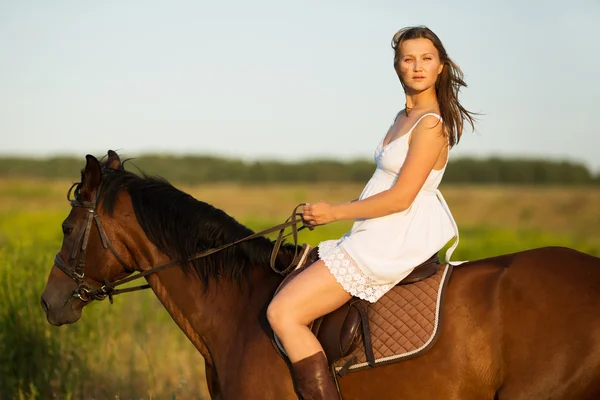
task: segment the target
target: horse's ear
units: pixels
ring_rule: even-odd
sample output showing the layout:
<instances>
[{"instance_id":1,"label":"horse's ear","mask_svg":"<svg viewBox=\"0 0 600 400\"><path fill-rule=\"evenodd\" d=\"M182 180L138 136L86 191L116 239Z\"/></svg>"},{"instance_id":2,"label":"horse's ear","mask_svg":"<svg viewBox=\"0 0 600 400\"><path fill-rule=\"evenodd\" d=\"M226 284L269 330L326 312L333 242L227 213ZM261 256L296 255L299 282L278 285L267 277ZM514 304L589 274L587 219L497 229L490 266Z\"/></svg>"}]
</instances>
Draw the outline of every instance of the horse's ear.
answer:
<instances>
[{"instance_id":1,"label":"horse's ear","mask_svg":"<svg viewBox=\"0 0 600 400\"><path fill-rule=\"evenodd\" d=\"M108 159L106 164L108 168L115 170L122 170L124 169L120 159L118 155L115 151L111 150L108 150Z\"/></svg>"},{"instance_id":2,"label":"horse's ear","mask_svg":"<svg viewBox=\"0 0 600 400\"><path fill-rule=\"evenodd\" d=\"M101 180L101 167L99 161L93 156L88 154L86 157L87 162L84 170L82 174L83 182L82 180L83 186L81 194L84 200L90 201L92 198L92 193L97 190L100 184Z\"/></svg>"}]
</instances>

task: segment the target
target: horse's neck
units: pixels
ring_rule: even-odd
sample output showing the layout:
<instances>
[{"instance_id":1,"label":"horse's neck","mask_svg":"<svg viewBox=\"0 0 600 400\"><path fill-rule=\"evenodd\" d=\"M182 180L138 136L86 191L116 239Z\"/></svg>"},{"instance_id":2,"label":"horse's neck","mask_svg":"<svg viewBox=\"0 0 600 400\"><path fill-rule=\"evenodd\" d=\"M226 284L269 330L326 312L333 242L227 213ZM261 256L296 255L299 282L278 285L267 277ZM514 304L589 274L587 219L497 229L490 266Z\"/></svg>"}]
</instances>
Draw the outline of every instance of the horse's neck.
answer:
<instances>
[{"instance_id":1,"label":"horse's neck","mask_svg":"<svg viewBox=\"0 0 600 400\"><path fill-rule=\"evenodd\" d=\"M288 392L293 394L291 383L280 378L289 374L284 362L275 351L270 341L270 330L266 318L266 308L281 278L269 270L255 270L252 274L252 287L245 281L241 286L224 278L217 283L212 281L205 289L198 279L185 274L180 268L173 268L148 277L148 281L159 299L182 330L216 371L222 391L246 391L248 400L253 397L252 390L247 388L256 385L266 391L286 397ZM252 381L266 375L273 374L273 378L266 383Z\"/></svg>"},{"instance_id":2,"label":"horse's neck","mask_svg":"<svg viewBox=\"0 0 600 400\"><path fill-rule=\"evenodd\" d=\"M205 288L199 278L187 275L180 267L176 266L147 276L149 284L173 319L216 372L224 399L240 397L235 394L243 394L243 398L249 400L267 398L296 399L288 368L270 342L271 331L266 318L266 309L277 287L282 279L268 268L254 268L251 272L251 286L244 280L241 286L224 277L217 283L211 280ZM146 235L137 222L135 214L123 211L121 224L125 229L131 258L130 265L151 266L161 265L172 261L149 242ZM279 262L286 263L289 251L281 249ZM122 207L128 202L122 202Z\"/></svg>"},{"instance_id":3,"label":"horse's neck","mask_svg":"<svg viewBox=\"0 0 600 400\"><path fill-rule=\"evenodd\" d=\"M148 282L158 298L176 323L208 363L212 365L212 359L204 338L200 334L193 326L185 314L185 310L178 306L177 302L172 297L168 288L168 274L166 283L164 278L160 279L158 275L154 274L147 277Z\"/></svg>"}]
</instances>

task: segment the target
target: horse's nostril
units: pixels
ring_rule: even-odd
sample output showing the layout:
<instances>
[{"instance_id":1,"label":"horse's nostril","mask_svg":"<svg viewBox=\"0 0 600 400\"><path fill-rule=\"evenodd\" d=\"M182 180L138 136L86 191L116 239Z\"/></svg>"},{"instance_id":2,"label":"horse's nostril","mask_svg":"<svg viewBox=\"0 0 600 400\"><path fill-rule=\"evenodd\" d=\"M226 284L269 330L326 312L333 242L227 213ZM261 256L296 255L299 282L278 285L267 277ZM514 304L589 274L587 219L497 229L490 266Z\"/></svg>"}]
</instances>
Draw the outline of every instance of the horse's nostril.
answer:
<instances>
[{"instance_id":1,"label":"horse's nostril","mask_svg":"<svg viewBox=\"0 0 600 400\"><path fill-rule=\"evenodd\" d=\"M43 309L45 313L47 313L49 309L49 307L47 303L43 297L42 295L41 299L41 303L42 309Z\"/></svg>"}]
</instances>

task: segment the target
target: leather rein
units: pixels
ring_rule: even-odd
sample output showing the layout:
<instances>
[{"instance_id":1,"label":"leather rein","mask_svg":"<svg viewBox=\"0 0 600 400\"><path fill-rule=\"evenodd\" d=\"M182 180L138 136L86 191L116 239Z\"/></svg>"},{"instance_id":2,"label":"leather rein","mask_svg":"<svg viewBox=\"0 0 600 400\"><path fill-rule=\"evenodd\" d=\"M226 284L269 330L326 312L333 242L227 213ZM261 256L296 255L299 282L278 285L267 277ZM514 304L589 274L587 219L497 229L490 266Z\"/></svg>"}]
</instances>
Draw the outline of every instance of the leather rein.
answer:
<instances>
[{"instance_id":1,"label":"leather rein","mask_svg":"<svg viewBox=\"0 0 600 400\"><path fill-rule=\"evenodd\" d=\"M117 287L127 283L175 266L190 262L213 254L239 244L279 230L270 259L271 269L279 275L285 276L295 268L299 254L298 249L298 232L308 226L304 225L298 228L298 224L303 223L301 215L297 210L306 203L298 204L285 222L221 246L202 251L184 260L177 260L136 273L135 269L126 264L118 254L106 234L97 211L98 190L93 201L70 200L71 193L77 182L68 190L67 197L72 207L87 208L87 213L85 219L85 228L80 230L70 253L69 262L65 262L58 252L55 257L54 264L58 267L78 285L71 295L86 303L92 300L103 300L108 297L112 305L114 295L147 289L151 286L147 284L118 290ZM104 280L101 287L93 288L85 282L85 266L89 236L94 222L95 222L104 249L110 249L125 271L133 275L113 281ZM295 248L294 256L290 264L284 270L278 270L275 265L277 255L284 238L291 234ZM291 232L286 235L283 234L287 227L291 227Z\"/></svg>"}]
</instances>

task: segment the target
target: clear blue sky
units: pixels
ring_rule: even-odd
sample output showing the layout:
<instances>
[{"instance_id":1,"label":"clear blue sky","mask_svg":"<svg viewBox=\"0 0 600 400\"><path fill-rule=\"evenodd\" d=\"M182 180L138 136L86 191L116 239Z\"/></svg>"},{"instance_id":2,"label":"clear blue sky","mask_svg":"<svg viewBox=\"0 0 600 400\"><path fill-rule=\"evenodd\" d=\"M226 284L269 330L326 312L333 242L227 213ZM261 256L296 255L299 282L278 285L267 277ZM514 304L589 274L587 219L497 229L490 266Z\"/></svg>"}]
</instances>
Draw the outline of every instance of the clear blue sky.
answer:
<instances>
[{"instance_id":1,"label":"clear blue sky","mask_svg":"<svg viewBox=\"0 0 600 400\"><path fill-rule=\"evenodd\" d=\"M426 24L440 36L450 55L464 71L469 87L463 91L462 100L466 108L483 113L475 134L467 131L451 156L524 155L581 162L600 172L600 131L596 117L600 115L600 2L596 0L481 1L477 0L433 1L297 1L267 0L245 1L157 1L149 0L63 1L0 0L0 155L104 154L114 148L129 156L150 152L224 155L248 159L369 158L397 112L404 104L403 92L392 67L391 36L406 25Z\"/></svg>"}]
</instances>

